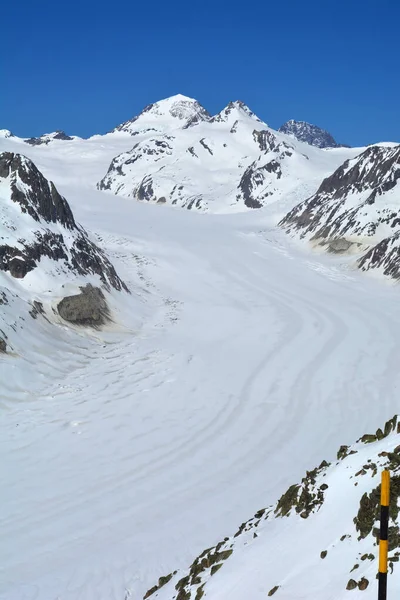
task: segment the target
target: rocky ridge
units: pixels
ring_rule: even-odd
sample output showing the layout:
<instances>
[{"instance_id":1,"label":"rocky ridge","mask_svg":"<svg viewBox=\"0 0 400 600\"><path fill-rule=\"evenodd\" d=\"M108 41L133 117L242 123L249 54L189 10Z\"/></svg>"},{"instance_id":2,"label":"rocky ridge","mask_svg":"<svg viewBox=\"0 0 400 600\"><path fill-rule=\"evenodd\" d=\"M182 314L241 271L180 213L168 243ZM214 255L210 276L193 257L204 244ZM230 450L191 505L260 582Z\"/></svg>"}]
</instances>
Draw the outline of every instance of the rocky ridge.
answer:
<instances>
[{"instance_id":1,"label":"rocky ridge","mask_svg":"<svg viewBox=\"0 0 400 600\"><path fill-rule=\"evenodd\" d=\"M298 547L302 547L304 540L314 532L331 527L329 546L319 547L318 534L308 548L309 558L304 568L320 572L323 580L325 569L329 576L341 579L344 592L356 589L364 591L375 586L375 577L378 566L378 525L380 506L380 474L383 469L389 470L391 477L391 492L389 538L389 578L397 567L400 557L400 424L396 415L373 434L365 434L353 446L340 446L334 463L323 461L319 466L307 472L301 481L289 487L275 505L260 509L233 534L197 556L188 569L174 572L160 578L155 586L149 589L144 598L157 598L161 600L196 600L218 597L218 590L229 589L229 580L243 568L244 579L249 579L248 570L256 553L259 558L264 557L264 569L258 578L257 589L262 585L266 595L289 598L291 587L298 588L305 585L296 550L292 545L293 529L297 531ZM279 536L280 556L274 553L275 536ZM231 561L235 562L224 577L225 564ZM286 533L290 547L286 548L285 541ZM275 568L278 562L284 562L280 569ZM310 522L310 528L301 524L305 521ZM331 518L332 509L337 519ZM293 576L290 568L295 565Z\"/></svg>"},{"instance_id":2,"label":"rocky ridge","mask_svg":"<svg viewBox=\"0 0 400 600\"><path fill-rule=\"evenodd\" d=\"M32 161L21 155L9 152L5 152L0 155L0 194L1 200L0 211L1 227L0 250L0 269L15 278L22 279L39 267L43 259L50 259L58 270L71 271L78 275L97 275L102 283L118 290L126 288L102 250L91 241L86 231L76 222L66 199L60 195L53 183L47 180Z\"/></svg>"},{"instance_id":3,"label":"rocky ridge","mask_svg":"<svg viewBox=\"0 0 400 600\"><path fill-rule=\"evenodd\" d=\"M335 148L342 147L342 145L337 143L331 134L327 131L315 125L302 121L289 120L280 127L278 131L292 136L301 141L322 149L325 148Z\"/></svg>"},{"instance_id":4,"label":"rocky ridge","mask_svg":"<svg viewBox=\"0 0 400 600\"><path fill-rule=\"evenodd\" d=\"M367 251L357 262L361 270L379 269L386 275L396 278L400 276L400 214L399 209L400 145L387 144L369 147L354 159L347 160L330 176L323 181L315 194L293 208L279 223L290 234L322 244L332 250L332 245L341 245L341 251L346 251L354 244Z\"/></svg>"}]
</instances>

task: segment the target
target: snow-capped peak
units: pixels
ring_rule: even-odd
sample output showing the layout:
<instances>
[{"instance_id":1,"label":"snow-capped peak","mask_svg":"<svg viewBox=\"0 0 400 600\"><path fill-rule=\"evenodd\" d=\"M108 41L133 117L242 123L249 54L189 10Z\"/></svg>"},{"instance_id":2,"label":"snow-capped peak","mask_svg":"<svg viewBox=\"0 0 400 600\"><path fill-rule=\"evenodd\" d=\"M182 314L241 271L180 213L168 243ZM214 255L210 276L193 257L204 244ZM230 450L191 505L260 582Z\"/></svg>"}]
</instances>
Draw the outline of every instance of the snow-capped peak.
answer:
<instances>
[{"instance_id":1,"label":"snow-capped peak","mask_svg":"<svg viewBox=\"0 0 400 600\"><path fill-rule=\"evenodd\" d=\"M144 108L141 113L128 121L116 127L112 132L123 131L135 135L137 131L153 128L157 129L162 128L185 128L200 121L204 121L209 120L210 116L206 109L196 100L181 94L178 94L149 105Z\"/></svg>"},{"instance_id":2,"label":"snow-capped peak","mask_svg":"<svg viewBox=\"0 0 400 600\"><path fill-rule=\"evenodd\" d=\"M13 133L10 130L6 129L0 129L0 138L6 138L15 137Z\"/></svg>"},{"instance_id":3,"label":"snow-capped peak","mask_svg":"<svg viewBox=\"0 0 400 600\"><path fill-rule=\"evenodd\" d=\"M282 125L279 129L280 132L290 135L299 140L320 148L329 148L340 147L341 145L337 143L329 132L317 126L304 121L298 121L291 119Z\"/></svg>"},{"instance_id":4,"label":"snow-capped peak","mask_svg":"<svg viewBox=\"0 0 400 600\"><path fill-rule=\"evenodd\" d=\"M248 106L243 102L239 100L229 102L227 106L219 113L210 120L213 122L226 122L240 118L246 116L251 118L258 122L262 122Z\"/></svg>"},{"instance_id":5,"label":"snow-capped peak","mask_svg":"<svg viewBox=\"0 0 400 600\"><path fill-rule=\"evenodd\" d=\"M43 134L39 137L34 137L23 140L29 144L34 146L43 145L47 145L51 142L55 140L67 141L71 141L75 139L78 139L77 136L72 137L67 135L64 131L60 130L56 130L58 131Z\"/></svg>"}]
</instances>

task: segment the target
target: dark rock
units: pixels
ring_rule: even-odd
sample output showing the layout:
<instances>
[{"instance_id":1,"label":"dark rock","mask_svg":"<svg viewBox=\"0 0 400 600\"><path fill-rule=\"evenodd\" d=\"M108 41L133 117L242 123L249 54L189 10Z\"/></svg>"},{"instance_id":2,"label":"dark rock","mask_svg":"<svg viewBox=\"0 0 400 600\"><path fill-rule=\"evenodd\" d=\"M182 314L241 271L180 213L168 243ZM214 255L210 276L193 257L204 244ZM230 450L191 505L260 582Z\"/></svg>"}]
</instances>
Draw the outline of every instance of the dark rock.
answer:
<instances>
[{"instance_id":1,"label":"dark rock","mask_svg":"<svg viewBox=\"0 0 400 600\"><path fill-rule=\"evenodd\" d=\"M377 436L373 434L365 434L361 437L360 441L363 443L372 443L377 441Z\"/></svg>"},{"instance_id":2,"label":"dark rock","mask_svg":"<svg viewBox=\"0 0 400 600\"><path fill-rule=\"evenodd\" d=\"M211 576L215 574L223 565L223 563L218 563L220 564L213 565L210 572Z\"/></svg>"},{"instance_id":3,"label":"dark rock","mask_svg":"<svg viewBox=\"0 0 400 600\"><path fill-rule=\"evenodd\" d=\"M335 253L343 253L349 250L349 249L352 245L352 243L343 238L340 238L333 240L330 242L328 247L330 252Z\"/></svg>"},{"instance_id":4,"label":"dark rock","mask_svg":"<svg viewBox=\"0 0 400 600\"><path fill-rule=\"evenodd\" d=\"M37 319L38 316L44 314L44 310L43 305L41 302L37 301L33 301L32 305L32 309L30 311L30 316L31 314L32 318Z\"/></svg>"},{"instance_id":5,"label":"dark rock","mask_svg":"<svg viewBox=\"0 0 400 600\"><path fill-rule=\"evenodd\" d=\"M14 257L9 261L8 266L10 274L15 278L21 279L25 277L25 276L29 270L29 264L21 257Z\"/></svg>"},{"instance_id":6,"label":"dark rock","mask_svg":"<svg viewBox=\"0 0 400 600\"><path fill-rule=\"evenodd\" d=\"M298 502L298 497L300 486L301 485L295 484L290 486L286 492L282 495L278 502L274 512L278 516L288 516L290 512L293 507L297 506Z\"/></svg>"},{"instance_id":7,"label":"dark rock","mask_svg":"<svg viewBox=\"0 0 400 600\"><path fill-rule=\"evenodd\" d=\"M342 460L348 456L348 452L349 446L345 445L341 445L337 453L337 458L338 460Z\"/></svg>"},{"instance_id":8,"label":"dark rock","mask_svg":"<svg viewBox=\"0 0 400 600\"><path fill-rule=\"evenodd\" d=\"M347 584L346 589L349 590L353 590L357 588L357 583L354 579L350 579Z\"/></svg>"},{"instance_id":9,"label":"dark rock","mask_svg":"<svg viewBox=\"0 0 400 600\"><path fill-rule=\"evenodd\" d=\"M58 312L63 319L69 322L80 325L100 326L108 320L109 316L109 309L103 293L101 290L90 285L85 286L87 287L81 288L82 292L76 295L65 297L58 305Z\"/></svg>"},{"instance_id":10,"label":"dark rock","mask_svg":"<svg viewBox=\"0 0 400 600\"><path fill-rule=\"evenodd\" d=\"M204 589L203 589L205 584L202 585L204 586L198 587L196 595L195 600L201 600L201 599L204 595Z\"/></svg>"},{"instance_id":11,"label":"dark rock","mask_svg":"<svg viewBox=\"0 0 400 600\"><path fill-rule=\"evenodd\" d=\"M4 339L0 338L0 353L6 353L7 351L7 345Z\"/></svg>"},{"instance_id":12,"label":"dark rock","mask_svg":"<svg viewBox=\"0 0 400 600\"><path fill-rule=\"evenodd\" d=\"M364 577L358 582L358 586L359 590L363 591L366 590L369 584L369 580Z\"/></svg>"},{"instance_id":13,"label":"dark rock","mask_svg":"<svg viewBox=\"0 0 400 600\"><path fill-rule=\"evenodd\" d=\"M268 593L268 595L269 597L274 595L279 588L281 586L274 586Z\"/></svg>"},{"instance_id":14,"label":"dark rock","mask_svg":"<svg viewBox=\"0 0 400 600\"><path fill-rule=\"evenodd\" d=\"M327 555L327 551L325 550L321 552L320 557L321 559L325 559Z\"/></svg>"},{"instance_id":15,"label":"dark rock","mask_svg":"<svg viewBox=\"0 0 400 600\"><path fill-rule=\"evenodd\" d=\"M376 432L376 437L378 441L383 439L385 436L382 430L382 429L379 428Z\"/></svg>"},{"instance_id":16,"label":"dark rock","mask_svg":"<svg viewBox=\"0 0 400 600\"><path fill-rule=\"evenodd\" d=\"M66 141L72 141L73 139L74 138L69 136L63 131L59 131L61 130L57 131L53 137L53 139L61 140Z\"/></svg>"},{"instance_id":17,"label":"dark rock","mask_svg":"<svg viewBox=\"0 0 400 600\"><path fill-rule=\"evenodd\" d=\"M278 141L275 135L271 132L267 130L263 130L259 131L255 130L253 132L253 137L255 141L258 145L261 151L266 152L275 149L278 145Z\"/></svg>"},{"instance_id":18,"label":"dark rock","mask_svg":"<svg viewBox=\"0 0 400 600\"><path fill-rule=\"evenodd\" d=\"M158 590L158 586L154 586L148 590L145 594L143 598L143 600L146 600Z\"/></svg>"}]
</instances>

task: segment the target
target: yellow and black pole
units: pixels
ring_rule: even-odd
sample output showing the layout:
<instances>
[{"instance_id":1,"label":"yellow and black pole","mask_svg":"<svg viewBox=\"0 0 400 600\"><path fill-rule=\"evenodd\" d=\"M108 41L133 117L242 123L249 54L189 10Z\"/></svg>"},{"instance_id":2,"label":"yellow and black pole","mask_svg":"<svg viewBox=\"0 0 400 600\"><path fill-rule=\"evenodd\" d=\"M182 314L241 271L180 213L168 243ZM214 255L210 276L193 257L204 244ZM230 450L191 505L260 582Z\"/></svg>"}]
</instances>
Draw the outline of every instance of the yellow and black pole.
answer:
<instances>
[{"instance_id":1,"label":"yellow and black pole","mask_svg":"<svg viewBox=\"0 0 400 600\"><path fill-rule=\"evenodd\" d=\"M378 600L386 600L387 596L387 573L388 551L388 532L389 512L390 490L390 475L388 470L383 470L381 478L381 503L380 526L379 555L379 575Z\"/></svg>"}]
</instances>

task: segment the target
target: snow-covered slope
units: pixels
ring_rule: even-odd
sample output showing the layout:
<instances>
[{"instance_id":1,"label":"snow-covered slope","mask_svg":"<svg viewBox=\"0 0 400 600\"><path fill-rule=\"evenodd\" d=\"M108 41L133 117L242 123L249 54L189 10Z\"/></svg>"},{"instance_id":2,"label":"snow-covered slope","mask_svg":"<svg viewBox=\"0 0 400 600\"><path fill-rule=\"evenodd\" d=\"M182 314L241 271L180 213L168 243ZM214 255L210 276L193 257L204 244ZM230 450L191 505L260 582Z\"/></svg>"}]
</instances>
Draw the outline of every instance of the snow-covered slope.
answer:
<instances>
[{"instance_id":1,"label":"snow-covered slope","mask_svg":"<svg viewBox=\"0 0 400 600\"><path fill-rule=\"evenodd\" d=\"M52 182L47 180L31 161L22 155L4 151L0 156L0 292L2 310L0 316L1 341L13 351L20 346L24 316L29 313L34 317L44 313L43 300L52 313L54 302L67 295L66 283L73 289L88 283L95 283L118 290L127 289L103 251L90 239L86 231L76 222L66 199L60 195ZM21 321L15 322L15 302L20 305L18 311ZM15 337L16 329L20 333Z\"/></svg>"},{"instance_id":2,"label":"snow-covered slope","mask_svg":"<svg viewBox=\"0 0 400 600\"><path fill-rule=\"evenodd\" d=\"M255 115L242 101L232 102L218 114L212 117L193 99L177 96L159 102L146 108L140 115L116 128L114 132L127 132L133 137L134 145L129 151L116 156L110 165L107 173L98 184L98 189L144 201L169 204L206 211L219 212L244 210L248 208L257 208L291 195L299 201L311 194L316 190L322 178L334 170L339 163L355 152L327 153L272 130Z\"/></svg>"},{"instance_id":3,"label":"snow-covered slope","mask_svg":"<svg viewBox=\"0 0 400 600\"><path fill-rule=\"evenodd\" d=\"M283 600L298 598L323 598L327 600L347 599L350 590L363 591L362 598L376 598L376 575L378 568L378 550L381 470L388 469L391 475L391 493L389 535L389 595L395 595L393 587L397 586L400 550L400 430L396 415L374 434L365 434L355 445L339 447L335 461L331 464L324 460L316 467L307 471L301 482L291 485L274 505L259 510L249 519L241 524L237 531L199 554L188 568L162 575L154 586L143 597L161 600L197 600L203 599L234 600L266 598L270 595Z\"/></svg>"},{"instance_id":4,"label":"snow-covered slope","mask_svg":"<svg viewBox=\"0 0 400 600\"><path fill-rule=\"evenodd\" d=\"M349 249L354 242L362 247L369 246L369 252L359 260L359 265L363 270L378 269L385 274L398 278L400 271L400 189L398 184L400 177L400 145L385 144L369 147L357 157L347 161L329 177L323 181L316 194L294 208L280 223L289 233L317 241L335 251L335 245L340 250Z\"/></svg>"},{"instance_id":5,"label":"snow-covered slope","mask_svg":"<svg viewBox=\"0 0 400 600\"><path fill-rule=\"evenodd\" d=\"M209 120L211 116L207 111L197 100L179 94L161 101L151 104L145 107L140 114L125 122L113 129L111 133L118 132L125 132L133 136L152 131L159 131L164 132L169 129L182 128L188 128L200 122Z\"/></svg>"},{"instance_id":6,"label":"snow-covered slope","mask_svg":"<svg viewBox=\"0 0 400 600\"><path fill-rule=\"evenodd\" d=\"M319 148L334 148L341 147L341 145L337 143L330 133L323 129L315 125L302 121L289 120L280 127L279 131L294 137L298 140L302 141Z\"/></svg>"}]
</instances>

